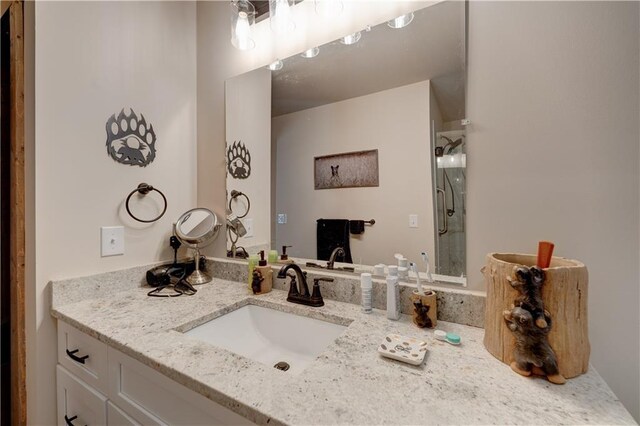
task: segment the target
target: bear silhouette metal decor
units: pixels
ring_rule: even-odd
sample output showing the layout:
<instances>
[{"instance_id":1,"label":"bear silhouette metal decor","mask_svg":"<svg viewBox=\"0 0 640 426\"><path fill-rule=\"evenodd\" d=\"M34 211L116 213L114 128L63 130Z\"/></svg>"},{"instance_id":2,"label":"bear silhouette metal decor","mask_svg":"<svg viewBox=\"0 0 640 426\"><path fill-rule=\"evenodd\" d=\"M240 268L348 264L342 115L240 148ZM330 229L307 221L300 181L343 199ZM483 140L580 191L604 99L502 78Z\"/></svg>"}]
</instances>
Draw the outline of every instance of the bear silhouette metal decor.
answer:
<instances>
[{"instance_id":1,"label":"bear silhouette metal decor","mask_svg":"<svg viewBox=\"0 0 640 426\"><path fill-rule=\"evenodd\" d=\"M240 179L247 179L251 173L251 156L249 151L241 141L235 141L227 150L227 168L228 172L233 178Z\"/></svg>"},{"instance_id":2,"label":"bear silhouette metal decor","mask_svg":"<svg viewBox=\"0 0 640 426\"><path fill-rule=\"evenodd\" d=\"M135 166L146 167L155 159L156 153L155 142L156 144L156 136L152 125L146 121L141 113L139 117L131 108L127 114L123 108L118 115L114 114L107 120L106 124L107 142L106 140L107 153L112 159L119 163Z\"/></svg>"}]
</instances>

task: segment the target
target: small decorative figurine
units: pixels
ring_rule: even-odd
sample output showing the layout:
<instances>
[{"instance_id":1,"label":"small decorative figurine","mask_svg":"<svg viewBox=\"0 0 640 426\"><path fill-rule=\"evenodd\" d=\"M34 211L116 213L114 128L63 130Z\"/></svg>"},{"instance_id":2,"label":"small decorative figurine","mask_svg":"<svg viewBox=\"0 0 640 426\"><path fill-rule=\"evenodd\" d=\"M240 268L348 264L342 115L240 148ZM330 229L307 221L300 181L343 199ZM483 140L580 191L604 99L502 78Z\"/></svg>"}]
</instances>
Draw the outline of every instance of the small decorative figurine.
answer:
<instances>
[{"instance_id":1,"label":"small decorative figurine","mask_svg":"<svg viewBox=\"0 0 640 426\"><path fill-rule=\"evenodd\" d=\"M520 296L515 300L515 306L520 307L530 312L537 327L544 329L547 325L545 317L545 312L541 292L545 277L544 271L536 266L529 268L520 266L514 268L515 281L510 276L507 279L513 288L520 292Z\"/></svg>"},{"instance_id":2,"label":"small decorative figurine","mask_svg":"<svg viewBox=\"0 0 640 426\"><path fill-rule=\"evenodd\" d=\"M551 317L547 314L545 320L546 326L542 328L535 324L531 312L519 306L515 306L510 310L504 310L503 315L507 326L514 334L516 341L513 354L515 359L511 364L512 370L524 376L529 376L533 373L546 376L549 381L555 384L563 384L567 381L559 372L556 356L548 341L547 337L551 327Z\"/></svg>"},{"instance_id":3,"label":"small decorative figurine","mask_svg":"<svg viewBox=\"0 0 640 426\"><path fill-rule=\"evenodd\" d=\"M260 271L254 269L252 276L252 290L254 294L262 293L261 292L262 283L264 280L264 278Z\"/></svg>"},{"instance_id":4,"label":"small decorative figurine","mask_svg":"<svg viewBox=\"0 0 640 426\"><path fill-rule=\"evenodd\" d=\"M423 304L420 299L413 300L415 314L413 316L413 320L416 325L421 328L430 328L434 326L428 314L431 306Z\"/></svg>"}]
</instances>

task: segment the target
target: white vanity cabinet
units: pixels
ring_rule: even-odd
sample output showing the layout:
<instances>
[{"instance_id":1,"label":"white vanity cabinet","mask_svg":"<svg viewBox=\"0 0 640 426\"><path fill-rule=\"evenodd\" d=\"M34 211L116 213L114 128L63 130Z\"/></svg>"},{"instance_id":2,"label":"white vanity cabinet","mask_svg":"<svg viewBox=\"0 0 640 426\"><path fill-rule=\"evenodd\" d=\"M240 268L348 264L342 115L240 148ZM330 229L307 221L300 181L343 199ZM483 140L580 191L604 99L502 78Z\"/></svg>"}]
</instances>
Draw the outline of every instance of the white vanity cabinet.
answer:
<instances>
[{"instance_id":1,"label":"white vanity cabinet","mask_svg":"<svg viewBox=\"0 0 640 426\"><path fill-rule=\"evenodd\" d=\"M89 336L62 321L58 321L58 350L57 383L58 424L82 426L105 425L217 425L247 425L252 423L243 417L172 380L157 371Z\"/></svg>"}]
</instances>

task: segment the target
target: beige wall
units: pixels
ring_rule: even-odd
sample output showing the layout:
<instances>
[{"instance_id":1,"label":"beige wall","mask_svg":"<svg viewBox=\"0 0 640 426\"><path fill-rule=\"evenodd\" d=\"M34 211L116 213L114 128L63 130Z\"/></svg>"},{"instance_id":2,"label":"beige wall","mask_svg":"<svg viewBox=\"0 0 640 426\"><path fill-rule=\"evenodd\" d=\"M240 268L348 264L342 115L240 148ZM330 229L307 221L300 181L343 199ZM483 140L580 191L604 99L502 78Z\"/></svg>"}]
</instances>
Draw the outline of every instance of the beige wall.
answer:
<instances>
[{"instance_id":1,"label":"beige wall","mask_svg":"<svg viewBox=\"0 0 640 426\"><path fill-rule=\"evenodd\" d=\"M225 88L226 120L226 140L228 148L236 141L241 141L249 152L251 170L248 179L236 179L228 173L226 177L226 185L229 195L233 189L242 192L250 199L250 208L247 216L241 219L246 224L248 219L253 221L253 236L239 238L237 245L243 247L252 254L262 249L268 250L271 245L271 189L269 184L271 176L271 71L263 67L226 81ZM239 197L232 205L235 215L243 215L246 211L247 205L244 197ZM223 240L226 235L220 235ZM227 246L231 248L231 241Z\"/></svg>"},{"instance_id":2,"label":"beige wall","mask_svg":"<svg viewBox=\"0 0 640 426\"><path fill-rule=\"evenodd\" d=\"M195 4L186 2L124 3L39 2L35 6L35 146L36 272L31 301L35 304L35 312L29 311L33 325L28 331L29 363L29 424L55 424L55 396L56 328L49 312L50 304L46 287L49 280L85 275L153 262L171 257L166 247L172 224L182 212L196 205L196 53ZM157 155L155 161L145 168L117 164L107 156L105 126L108 117L124 107L132 107L152 123L157 136ZM168 199L168 211L161 220L151 225L141 226L128 219L122 208L123 199L141 182L147 182L161 189ZM100 254L100 226L125 225L125 255L102 258ZM153 214L156 206L148 202L140 206L140 215Z\"/></svg>"},{"instance_id":3,"label":"beige wall","mask_svg":"<svg viewBox=\"0 0 640 426\"><path fill-rule=\"evenodd\" d=\"M395 263L393 255L399 252L418 262L420 251L434 252L434 234L430 152L430 82L425 81L273 118L272 137L277 146L276 184L276 212L287 214L287 224L276 225L277 246L294 245L289 251L293 256L313 259L317 257L316 238L316 220L322 218L377 220L375 226L365 226L364 235L351 235L350 245L353 262L369 265ZM339 153L378 149L379 187L314 190L314 157ZM418 214L419 228L408 228L409 214Z\"/></svg>"},{"instance_id":4,"label":"beige wall","mask_svg":"<svg viewBox=\"0 0 640 426\"><path fill-rule=\"evenodd\" d=\"M638 3L592 2L470 2L469 18L468 117L473 121L468 130L468 271L470 288L481 288L482 282L479 270L488 251L534 252L539 239L549 239L556 242L556 254L582 260L589 268L590 337L592 349L591 362L634 416L640 421L638 271L639 163L639 20Z\"/></svg>"}]
</instances>

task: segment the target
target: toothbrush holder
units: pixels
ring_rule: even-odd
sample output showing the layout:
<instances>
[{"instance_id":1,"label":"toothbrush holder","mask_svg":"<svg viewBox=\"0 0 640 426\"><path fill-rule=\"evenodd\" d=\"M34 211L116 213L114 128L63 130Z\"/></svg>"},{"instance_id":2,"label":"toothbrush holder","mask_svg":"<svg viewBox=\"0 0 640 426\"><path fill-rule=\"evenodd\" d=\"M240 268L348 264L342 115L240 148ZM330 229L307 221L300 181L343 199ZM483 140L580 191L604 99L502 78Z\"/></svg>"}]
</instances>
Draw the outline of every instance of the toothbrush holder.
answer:
<instances>
[{"instance_id":1,"label":"toothbrush holder","mask_svg":"<svg viewBox=\"0 0 640 426\"><path fill-rule=\"evenodd\" d=\"M588 333L588 272L586 266L580 261L553 256L549 268L543 268L546 278L541 290L544 307L553 321L548 337L548 341L556 356L560 374L567 379L575 377L586 372L589 366L590 348ZM520 295L510 284L509 280L513 278L514 268L521 266L530 267L536 265L537 258L535 254L501 253L489 253L486 258L487 264L482 268L487 288L485 311L485 325L484 346L491 354L504 363L509 364L514 360L515 337L505 322L504 311L513 309L514 300Z\"/></svg>"},{"instance_id":2,"label":"toothbrush holder","mask_svg":"<svg viewBox=\"0 0 640 426\"><path fill-rule=\"evenodd\" d=\"M415 289L411 295L412 309L412 319L414 323L417 326L421 328L434 328L437 324L437 296L435 292L431 290L426 290L424 295L419 294Z\"/></svg>"}]
</instances>

